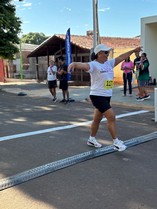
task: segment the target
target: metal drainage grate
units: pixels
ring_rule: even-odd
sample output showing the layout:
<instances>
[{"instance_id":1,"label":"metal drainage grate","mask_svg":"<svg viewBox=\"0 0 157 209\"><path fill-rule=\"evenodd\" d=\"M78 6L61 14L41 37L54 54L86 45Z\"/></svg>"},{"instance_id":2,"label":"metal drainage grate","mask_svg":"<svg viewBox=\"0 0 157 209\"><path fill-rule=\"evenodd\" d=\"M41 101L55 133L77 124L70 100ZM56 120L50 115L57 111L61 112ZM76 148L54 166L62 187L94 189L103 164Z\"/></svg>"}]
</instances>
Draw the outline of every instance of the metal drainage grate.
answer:
<instances>
[{"instance_id":1,"label":"metal drainage grate","mask_svg":"<svg viewBox=\"0 0 157 209\"><path fill-rule=\"evenodd\" d=\"M1 191L8 188L25 182L36 178L42 176L56 171L73 165L94 158L111 153L116 151L113 149L113 145L109 146L108 146L90 151L86 152L76 155L60 160L43 165L23 172L6 178L0 180L0 191ZM142 143L147 142L152 140L157 139L157 132L153 132L153 133L146 135L130 139L125 141L125 146L126 144L128 148Z\"/></svg>"}]
</instances>

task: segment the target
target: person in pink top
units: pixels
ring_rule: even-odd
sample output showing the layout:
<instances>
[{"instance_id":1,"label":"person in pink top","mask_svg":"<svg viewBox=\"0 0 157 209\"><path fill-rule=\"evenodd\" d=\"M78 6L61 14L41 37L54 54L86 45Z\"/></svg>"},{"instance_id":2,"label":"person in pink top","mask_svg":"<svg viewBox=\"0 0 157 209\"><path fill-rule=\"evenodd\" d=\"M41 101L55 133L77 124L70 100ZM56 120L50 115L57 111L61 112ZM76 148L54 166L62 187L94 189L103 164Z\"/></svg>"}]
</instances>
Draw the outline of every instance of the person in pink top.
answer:
<instances>
[{"instance_id":1,"label":"person in pink top","mask_svg":"<svg viewBox=\"0 0 157 209\"><path fill-rule=\"evenodd\" d=\"M123 93L124 93L123 96L126 96L127 88L127 84L128 82L129 92L129 96L132 96L132 77L134 68L134 64L130 59L130 57L128 57L121 65L121 69L123 72L123 86L124 84Z\"/></svg>"}]
</instances>

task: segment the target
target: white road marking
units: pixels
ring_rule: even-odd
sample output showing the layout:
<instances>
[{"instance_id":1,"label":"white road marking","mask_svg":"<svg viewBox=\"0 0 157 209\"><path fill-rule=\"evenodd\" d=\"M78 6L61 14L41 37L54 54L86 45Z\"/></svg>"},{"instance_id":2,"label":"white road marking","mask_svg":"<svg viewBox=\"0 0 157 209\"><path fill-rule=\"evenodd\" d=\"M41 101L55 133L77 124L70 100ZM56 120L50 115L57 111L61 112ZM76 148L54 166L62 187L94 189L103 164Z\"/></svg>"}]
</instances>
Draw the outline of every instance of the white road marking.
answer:
<instances>
[{"instance_id":1,"label":"white road marking","mask_svg":"<svg viewBox=\"0 0 157 209\"><path fill-rule=\"evenodd\" d=\"M85 121L87 122L76 123L72 125L69 125L57 127L41 130L35 131L24 133L12 135L1 137L0 136L0 141L4 141L8 140L15 139L23 137L31 136L35 135L42 134L50 132L54 132L55 131L68 129L75 128L80 126L84 126L92 123L92 121ZM141 110L139 111L131 112L123 114L117 115L116 118L121 118L129 116L141 114L149 112L148 110ZM102 122L106 121L106 118L104 118L103 117Z\"/></svg>"}]
</instances>

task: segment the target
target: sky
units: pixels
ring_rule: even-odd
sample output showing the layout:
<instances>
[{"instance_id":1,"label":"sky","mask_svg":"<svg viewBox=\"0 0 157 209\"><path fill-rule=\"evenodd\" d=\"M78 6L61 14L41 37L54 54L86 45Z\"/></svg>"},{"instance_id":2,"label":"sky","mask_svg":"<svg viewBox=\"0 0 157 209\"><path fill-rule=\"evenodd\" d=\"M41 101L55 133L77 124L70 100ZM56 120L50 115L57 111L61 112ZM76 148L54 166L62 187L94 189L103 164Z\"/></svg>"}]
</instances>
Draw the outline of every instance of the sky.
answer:
<instances>
[{"instance_id":1,"label":"sky","mask_svg":"<svg viewBox=\"0 0 157 209\"><path fill-rule=\"evenodd\" d=\"M93 0L24 0L20 3L19 0L12 0L12 2L16 7L16 16L20 18L22 22L22 34L27 34L30 32L34 32L43 33L47 36L52 36L55 34L65 34L69 27L71 35L86 35L87 30L93 30ZM140 35L141 29L140 22L141 24L141 18L151 16L157 15L157 0L98 0L98 14L99 28L100 36L119 37L135 37Z\"/></svg>"}]
</instances>

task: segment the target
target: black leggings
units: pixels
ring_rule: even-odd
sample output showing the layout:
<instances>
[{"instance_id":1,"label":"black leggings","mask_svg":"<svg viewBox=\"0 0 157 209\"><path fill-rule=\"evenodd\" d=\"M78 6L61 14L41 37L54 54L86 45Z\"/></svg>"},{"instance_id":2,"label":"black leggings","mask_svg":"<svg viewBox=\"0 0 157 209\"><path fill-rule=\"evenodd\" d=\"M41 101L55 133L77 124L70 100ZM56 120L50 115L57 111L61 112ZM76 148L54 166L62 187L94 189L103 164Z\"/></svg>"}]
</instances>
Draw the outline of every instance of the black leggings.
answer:
<instances>
[{"instance_id":1,"label":"black leggings","mask_svg":"<svg viewBox=\"0 0 157 209\"><path fill-rule=\"evenodd\" d=\"M130 94L132 94L132 72L125 74L124 72L123 75L124 91L124 95L126 95L127 87L127 83L128 81L129 93Z\"/></svg>"}]
</instances>

